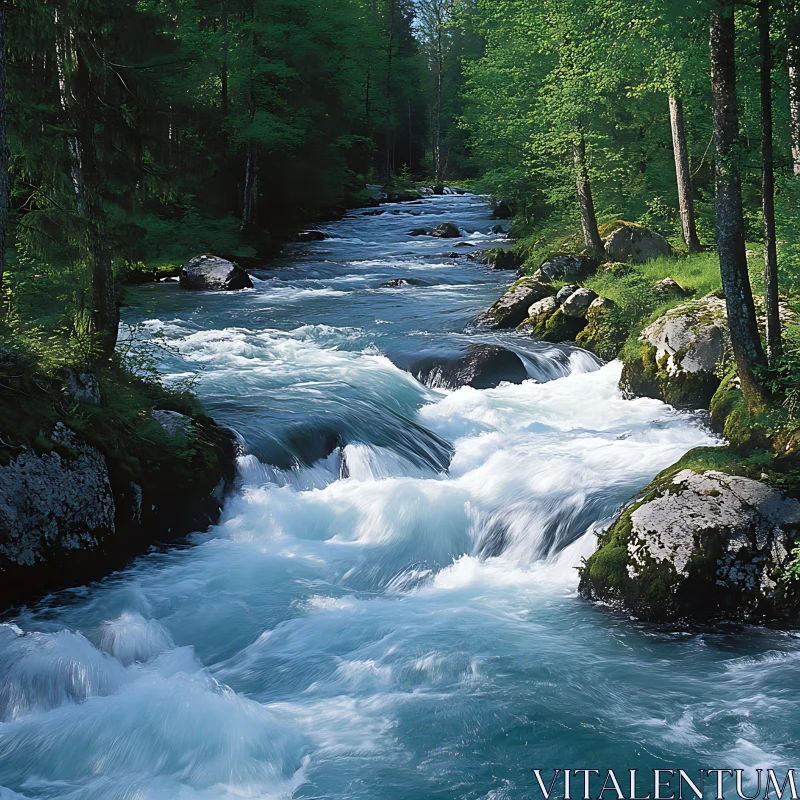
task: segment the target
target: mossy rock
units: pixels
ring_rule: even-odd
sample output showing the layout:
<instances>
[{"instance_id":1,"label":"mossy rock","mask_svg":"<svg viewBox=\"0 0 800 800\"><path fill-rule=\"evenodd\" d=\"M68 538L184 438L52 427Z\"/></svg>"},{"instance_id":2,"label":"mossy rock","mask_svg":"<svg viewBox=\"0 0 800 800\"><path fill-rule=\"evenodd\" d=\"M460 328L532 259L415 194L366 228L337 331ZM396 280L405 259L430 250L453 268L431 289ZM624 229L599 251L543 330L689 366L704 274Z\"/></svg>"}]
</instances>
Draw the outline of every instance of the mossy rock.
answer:
<instances>
[{"instance_id":1,"label":"mossy rock","mask_svg":"<svg viewBox=\"0 0 800 800\"><path fill-rule=\"evenodd\" d=\"M730 449L703 448L693 452L656 478L644 492L598 539L598 549L581 567L580 593L588 599L604 601L651 621L705 620L719 616L757 622L769 619L797 619L799 592L786 577L792 563L791 552L800 529L800 503L769 483L753 478L763 466L758 459L742 460Z\"/></svg>"}]
</instances>

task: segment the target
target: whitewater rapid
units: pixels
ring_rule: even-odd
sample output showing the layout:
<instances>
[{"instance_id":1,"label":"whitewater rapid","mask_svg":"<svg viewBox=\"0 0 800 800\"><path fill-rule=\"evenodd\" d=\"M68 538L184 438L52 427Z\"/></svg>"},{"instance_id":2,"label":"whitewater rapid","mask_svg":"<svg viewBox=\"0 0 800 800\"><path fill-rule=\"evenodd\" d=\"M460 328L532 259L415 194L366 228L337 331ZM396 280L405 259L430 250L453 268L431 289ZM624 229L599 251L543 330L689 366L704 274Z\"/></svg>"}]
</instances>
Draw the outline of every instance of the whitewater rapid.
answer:
<instances>
[{"instance_id":1,"label":"whitewater rapid","mask_svg":"<svg viewBox=\"0 0 800 800\"><path fill-rule=\"evenodd\" d=\"M183 544L155 550L100 583L66 592L6 616L0 627L0 798L183 800L233 798L538 798L531 768L790 767L798 745L800 647L794 634L764 631L686 634L652 629L586 603L577 596L577 567L594 547L595 535L652 477L693 447L719 444L700 419L648 399L624 400L617 389L620 364L603 365L583 351L470 329L469 322L511 282L509 276L442 255L456 244L406 236L421 216L427 226L454 220L471 246L498 240L484 200L470 196L436 198L374 217L360 213L324 228L332 239L298 247L281 262L255 275L255 289L227 295L191 294L169 285L137 290L125 321L170 342L160 365L167 381L200 373L198 390L214 416L235 429L242 443L238 484L217 526ZM475 340L501 344L523 356L530 380L486 390L433 391L398 366L419 353L459 352ZM425 276L424 285L387 287L386 282L412 273Z\"/></svg>"}]
</instances>

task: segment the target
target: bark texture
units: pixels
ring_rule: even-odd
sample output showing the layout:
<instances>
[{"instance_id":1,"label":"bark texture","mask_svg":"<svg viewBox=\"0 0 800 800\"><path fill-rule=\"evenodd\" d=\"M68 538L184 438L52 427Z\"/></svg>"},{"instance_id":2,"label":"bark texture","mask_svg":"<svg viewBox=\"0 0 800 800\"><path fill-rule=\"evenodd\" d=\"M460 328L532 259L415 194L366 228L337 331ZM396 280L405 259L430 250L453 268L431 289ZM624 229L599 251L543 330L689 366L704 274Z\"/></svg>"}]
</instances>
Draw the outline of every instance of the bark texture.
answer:
<instances>
[{"instance_id":1,"label":"bark texture","mask_svg":"<svg viewBox=\"0 0 800 800\"><path fill-rule=\"evenodd\" d=\"M685 242L690 253L698 252L702 249L697 233L691 184L690 169L683 110L683 104L681 99L672 93L669 97L670 115L677 182L679 204L683 236Z\"/></svg>"},{"instance_id":2,"label":"bark texture","mask_svg":"<svg viewBox=\"0 0 800 800\"><path fill-rule=\"evenodd\" d=\"M8 221L9 191L7 127L7 75L6 4L5 0L0 0L0 313L2 313L3 284L5 269L5 254L7 237Z\"/></svg>"},{"instance_id":3,"label":"bark texture","mask_svg":"<svg viewBox=\"0 0 800 800\"><path fill-rule=\"evenodd\" d=\"M767 358L770 364L774 364L781 351L781 334L779 310L775 209L774 201L775 187L773 157L773 122L772 99L772 56L770 32L771 18L771 0L759 0L759 32L761 67L760 72L762 168L762 206L764 226L764 260Z\"/></svg>"},{"instance_id":4,"label":"bark texture","mask_svg":"<svg viewBox=\"0 0 800 800\"><path fill-rule=\"evenodd\" d=\"M603 243L599 233L591 189L586 158L586 145L584 136L581 131L578 137L573 144L573 153L576 176L576 184L579 203L584 241L586 246L598 252L603 252Z\"/></svg>"},{"instance_id":5,"label":"bark texture","mask_svg":"<svg viewBox=\"0 0 800 800\"><path fill-rule=\"evenodd\" d=\"M794 38L789 48L788 62L789 72L790 106L793 171L795 175L800 176L800 31L796 31Z\"/></svg>"},{"instance_id":6,"label":"bark texture","mask_svg":"<svg viewBox=\"0 0 800 800\"><path fill-rule=\"evenodd\" d=\"M743 393L751 410L761 410L764 405L763 391L754 371L764 360L747 267L739 163L741 156L739 136L736 82L734 4L729 0L720 0L712 10L710 45L715 145L715 165L717 236L722 283L725 294L732 346Z\"/></svg>"}]
</instances>

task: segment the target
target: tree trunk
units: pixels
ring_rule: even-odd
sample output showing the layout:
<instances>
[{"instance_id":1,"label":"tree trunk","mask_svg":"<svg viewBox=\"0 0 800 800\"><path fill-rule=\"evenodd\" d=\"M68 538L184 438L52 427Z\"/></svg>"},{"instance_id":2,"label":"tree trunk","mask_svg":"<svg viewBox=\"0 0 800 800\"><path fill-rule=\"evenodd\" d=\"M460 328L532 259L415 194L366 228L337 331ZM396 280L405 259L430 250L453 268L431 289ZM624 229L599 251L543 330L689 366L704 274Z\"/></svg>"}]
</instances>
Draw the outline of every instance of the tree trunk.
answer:
<instances>
[{"instance_id":1,"label":"tree trunk","mask_svg":"<svg viewBox=\"0 0 800 800\"><path fill-rule=\"evenodd\" d=\"M581 131L579 136L573 143L573 154L576 173L576 183L585 245L593 250L602 253L604 248L598 228L586 161L586 147L584 135Z\"/></svg>"},{"instance_id":2,"label":"tree trunk","mask_svg":"<svg viewBox=\"0 0 800 800\"><path fill-rule=\"evenodd\" d=\"M789 74L790 109L792 152L793 170L795 175L800 176L800 33L796 33L794 40L790 43L788 60Z\"/></svg>"},{"instance_id":3,"label":"tree trunk","mask_svg":"<svg viewBox=\"0 0 800 800\"><path fill-rule=\"evenodd\" d=\"M392 175L392 142L393 138L392 119L392 72L394 52L395 26L396 0L391 0L389 6L389 35L387 53L387 66L386 97L387 117L385 129L385 146L383 171L387 183Z\"/></svg>"},{"instance_id":4,"label":"tree trunk","mask_svg":"<svg viewBox=\"0 0 800 800\"><path fill-rule=\"evenodd\" d=\"M689 161L684 120L682 99L670 93L669 100L670 115L679 203L683 237L690 253L701 252L701 247L697 233L691 184Z\"/></svg>"},{"instance_id":5,"label":"tree trunk","mask_svg":"<svg viewBox=\"0 0 800 800\"><path fill-rule=\"evenodd\" d=\"M254 223L257 209L258 171L258 145L252 140L247 142L246 153L245 178L243 196L242 231L248 231ZM256 111L255 77L251 66L249 78L249 105L251 128L254 122ZM253 31L252 40L253 58L257 55L258 38ZM255 5L254 2L251 6L251 20L255 18Z\"/></svg>"},{"instance_id":6,"label":"tree trunk","mask_svg":"<svg viewBox=\"0 0 800 800\"><path fill-rule=\"evenodd\" d=\"M8 223L9 189L7 127L7 75L6 4L5 0L0 0L0 316L3 308L3 283L5 271L5 257Z\"/></svg>"},{"instance_id":7,"label":"tree trunk","mask_svg":"<svg viewBox=\"0 0 800 800\"><path fill-rule=\"evenodd\" d=\"M437 32L437 91L435 149L435 184L439 187L443 182L442 128L443 106L443 79L444 63L441 23Z\"/></svg>"},{"instance_id":8,"label":"tree trunk","mask_svg":"<svg viewBox=\"0 0 800 800\"><path fill-rule=\"evenodd\" d=\"M109 360L113 356L118 335L120 316L117 304L112 263L105 237L105 215L101 200L101 178L96 156L95 127L95 93L89 69L83 57L77 52L76 57L75 89L76 105L79 114L77 122L77 134L82 160L81 168L85 214L86 251L91 270L92 288L91 324L95 353L103 360Z\"/></svg>"},{"instance_id":9,"label":"tree trunk","mask_svg":"<svg viewBox=\"0 0 800 800\"><path fill-rule=\"evenodd\" d=\"M761 410L765 406L763 391L754 370L763 363L764 357L758 330L746 259L741 182L739 169L740 151L736 82L734 5L731 0L720 0L712 11L710 45L713 119L715 142L715 170L718 248L723 289L725 294L731 341L743 394L751 411Z\"/></svg>"},{"instance_id":10,"label":"tree trunk","mask_svg":"<svg viewBox=\"0 0 800 800\"><path fill-rule=\"evenodd\" d=\"M767 357L770 365L774 365L781 352L781 333L779 311L776 231L774 197L775 187L773 157L773 123L772 100L772 57L770 29L771 0L760 0L758 16L761 65L760 70L762 169L762 203L764 230L764 266L765 288Z\"/></svg>"}]
</instances>

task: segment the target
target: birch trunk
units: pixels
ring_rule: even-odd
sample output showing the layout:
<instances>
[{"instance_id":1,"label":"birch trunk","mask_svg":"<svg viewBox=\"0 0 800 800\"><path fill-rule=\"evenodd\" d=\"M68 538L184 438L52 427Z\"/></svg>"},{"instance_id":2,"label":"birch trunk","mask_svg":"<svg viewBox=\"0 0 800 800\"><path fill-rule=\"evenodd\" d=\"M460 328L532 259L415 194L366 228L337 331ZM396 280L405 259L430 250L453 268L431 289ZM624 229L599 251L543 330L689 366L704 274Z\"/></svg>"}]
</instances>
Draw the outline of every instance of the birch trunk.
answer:
<instances>
[{"instance_id":1,"label":"birch trunk","mask_svg":"<svg viewBox=\"0 0 800 800\"><path fill-rule=\"evenodd\" d=\"M700 252L702 248L697 233L692 192L689 161L684 120L682 99L672 94L669 97L670 116L676 172L679 206L684 240L690 253Z\"/></svg>"}]
</instances>

